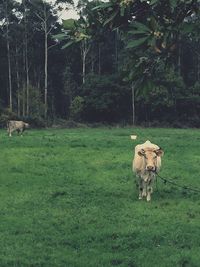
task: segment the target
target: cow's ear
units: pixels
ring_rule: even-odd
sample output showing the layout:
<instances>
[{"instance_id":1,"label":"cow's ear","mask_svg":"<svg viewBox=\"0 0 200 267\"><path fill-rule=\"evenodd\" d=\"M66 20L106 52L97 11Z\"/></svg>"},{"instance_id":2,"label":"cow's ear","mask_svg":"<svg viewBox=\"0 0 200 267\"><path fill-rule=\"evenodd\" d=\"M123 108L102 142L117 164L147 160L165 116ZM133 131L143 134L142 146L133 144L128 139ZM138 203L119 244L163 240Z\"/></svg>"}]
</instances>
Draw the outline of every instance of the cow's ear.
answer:
<instances>
[{"instance_id":1,"label":"cow's ear","mask_svg":"<svg viewBox=\"0 0 200 267\"><path fill-rule=\"evenodd\" d=\"M145 155L145 151L146 150L142 149L138 151L138 155L140 156L144 156Z\"/></svg>"},{"instance_id":2,"label":"cow's ear","mask_svg":"<svg viewBox=\"0 0 200 267\"><path fill-rule=\"evenodd\" d=\"M160 148L154 151L155 152L157 156L162 157L164 155L164 151Z\"/></svg>"}]
</instances>

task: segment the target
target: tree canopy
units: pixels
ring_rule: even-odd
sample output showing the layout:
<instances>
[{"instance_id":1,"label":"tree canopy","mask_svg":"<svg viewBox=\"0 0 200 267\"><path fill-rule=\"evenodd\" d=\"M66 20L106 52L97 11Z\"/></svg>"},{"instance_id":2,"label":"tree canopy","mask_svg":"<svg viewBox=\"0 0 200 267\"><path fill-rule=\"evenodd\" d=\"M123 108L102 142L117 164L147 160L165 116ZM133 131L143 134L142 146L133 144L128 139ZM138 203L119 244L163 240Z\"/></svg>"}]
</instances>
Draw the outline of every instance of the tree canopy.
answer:
<instances>
[{"instance_id":1,"label":"tree canopy","mask_svg":"<svg viewBox=\"0 0 200 267\"><path fill-rule=\"evenodd\" d=\"M112 0L105 2L99 0L87 1L79 1L77 7L80 16L78 20L70 19L60 21L59 16L60 4L66 3L73 5L72 1L58 0L54 5L42 0L33 1L24 0L20 3L13 0L0 0L0 67L1 73L0 108L2 125L9 118L25 119L38 125L42 125L47 121L53 121L57 118L70 119L84 122L131 123L150 125L199 126L200 98L200 31L199 14L200 4L198 0Z\"/></svg>"}]
</instances>

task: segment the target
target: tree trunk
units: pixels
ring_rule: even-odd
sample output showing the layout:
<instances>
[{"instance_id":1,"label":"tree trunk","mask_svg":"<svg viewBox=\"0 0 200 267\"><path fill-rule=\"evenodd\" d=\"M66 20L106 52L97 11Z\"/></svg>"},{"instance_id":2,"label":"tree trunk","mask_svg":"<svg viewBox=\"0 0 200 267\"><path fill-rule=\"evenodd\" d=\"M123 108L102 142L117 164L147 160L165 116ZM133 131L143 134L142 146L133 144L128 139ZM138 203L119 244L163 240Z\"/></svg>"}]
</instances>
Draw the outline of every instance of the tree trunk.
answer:
<instances>
[{"instance_id":1,"label":"tree trunk","mask_svg":"<svg viewBox=\"0 0 200 267\"><path fill-rule=\"evenodd\" d=\"M48 35L47 34L47 30L45 26L45 88L44 88L45 90L44 95L45 93L44 99L45 97L45 119L47 118L48 106L47 100L48 94L48 86L47 88L48 84L47 85L48 81L48 54L47 39Z\"/></svg>"},{"instance_id":2,"label":"tree trunk","mask_svg":"<svg viewBox=\"0 0 200 267\"><path fill-rule=\"evenodd\" d=\"M24 9L24 21L25 25L24 23L25 37L25 61L26 77L26 114L28 117L29 113L29 72L28 55L28 44L27 31L27 27L26 10L25 1L23 1Z\"/></svg>"},{"instance_id":3,"label":"tree trunk","mask_svg":"<svg viewBox=\"0 0 200 267\"><path fill-rule=\"evenodd\" d=\"M25 116L25 101L26 103L25 98L25 94L26 88L25 87L25 83L23 83L23 87L22 100L22 113L24 118Z\"/></svg>"},{"instance_id":4,"label":"tree trunk","mask_svg":"<svg viewBox=\"0 0 200 267\"><path fill-rule=\"evenodd\" d=\"M83 40L81 44L81 48L82 62L82 81L83 85L85 83L86 67L86 60L87 50L87 46L86 42L88 41L84 40Z\"/></svg>"},{"instance_id":5,"label":"tree trunk","mask_svg":"<svg viewBox=\"0 0 200 267\"><path fill-rule=\"evenodd\" d=\"M13 108L12 97L12 84L11 67L11 63L10 50L9 33L9 26L8 11L7 0L5 5L6 17L6 36L7 52L8 67L8 71L9 87L9 106L11 112Z\"/></svg>"},{"instance_id":6,"label":"tree trunk","mask_svg":"<svg viewBox=\"0 0 200 267\"><path fill-rule=\"evenodd\" d=\"M116 69L118 73L118 34L119 32L118 27L115 32L115 59Z\"/></svg>"},{"instance_id":7,"label":"tree trunk","mask_svg":"<svg viewBox=\"0 0 200 267\"><path fill-rule=\"evenodd\" d=\"M16 70L17 86L17 113L19 118L21 114L20 109L20 84L19 69L18 57L18 53L17 44L16 47Z\"/></svg>"},{"instance_id":8,"label":"tree trunk","mask_svg":"<svg viewBox=\"0 0 200 267\"><path fill-rule=\"evenodd\" d=\"M26 60L25 45L25 40L23 40L23 48L24 46L23 53L23 74L22 89L22 112L23 118L26 114L26 80L25 82L26 78L25 79L26 75Z\"/></svg>"},{"instance_id":9,"label":"tree trunk","mask_svg":"<svg viewBox=\"0 0 200 267\"><path fill-rule=\"evenodd\" d=\"M95 58L94 53L94 49L93 47L91 54L91 73L94 74L94 62Z\"/></svg>"},{"instance_id":10,"label":"tree trunk","mask_svg":"<svg viewBox=\"0 0 200 267\"><path fill-rule=\"evenodd\" d=\"M98 60L99 58L98 63L98 73L100 76L101 72L101 45L99 42L98 49Z\"/></svg>"},{"instance_id":11,"label":"tree trunk","mask_svg":"<svg viewBox=\"0 0 200 267\"><path fill-rule=\"evenodd\" d=\"M132 82L131 86L132 90L132 123L134 127L135 124L135 84Z\"/></svg>"},{"instance_id":12,"label":"tree trunk","mask_svg":"<svg viewBox=\"0 0 200 267\"><path fill-rule=\"evenodd\" d=\"M177 63L178 71L179 75L181 75L181 42L179 38L178 51L178 65Z\"/></svg>"},{"instance_id":13,"label":"tree trunk","mask_svg":"<svg viewBox=\"0 0 200 267\"><path fill-rule=\"evenodd\" d=\"M82 72L83 80L82 81L84 85L85 81L85 72L86 74L85 69L86 65L85 67L86 63L86 56L84 52L83 57L83 61Z\"/></svg>"}]
</instances>

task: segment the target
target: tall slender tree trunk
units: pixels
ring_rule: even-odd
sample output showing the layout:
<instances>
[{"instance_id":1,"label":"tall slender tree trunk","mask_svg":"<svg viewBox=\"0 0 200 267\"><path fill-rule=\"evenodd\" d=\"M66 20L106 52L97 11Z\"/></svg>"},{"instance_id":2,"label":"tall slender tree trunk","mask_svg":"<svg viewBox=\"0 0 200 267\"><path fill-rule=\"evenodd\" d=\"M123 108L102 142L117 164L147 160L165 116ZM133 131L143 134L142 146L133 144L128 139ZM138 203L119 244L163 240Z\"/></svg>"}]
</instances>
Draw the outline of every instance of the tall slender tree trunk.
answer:
<instances>
[{"instance_id":1,"label":"tall slender tree trunk","mask_svg":"<svg viewBox=\"0 0 200 267\"><path fill-rule=\"evenodd\" d=\"M179 75L181 75L181 42L179 37L178 51L178 65L177 63L178 71Z\"/></svg>"},{"instance_id":2,"label":"tall slender tree trunk","mask_svg":"<svg viewBox=\"0 0 200 267\"><path fill-rule=\"evenodd\" d=\"M16 71L17 87L17 113L19 118L21 114L20 109L20 83L19 70L18 55L18 49L16 44Z\"/></svg>"},{"instance_id":3,"label":"tall slender tree trunk","mask_svg":"<svg viewBox=\"0 0 200 267\"><path fill-rule=\"evenodd\" d=\"M45 95L44 94L45 102L45 119L47 118L48 106L47 100L48 96L48 52L47 39L48 35L47 34L47 30L45 26L46 31L45 29L45 89L44 87L45 91L44 93Z\"/></svg>"},{"instance_id":4,"label":"tall slender tree trunk","mask_svg":"<svg viewBox=\"0 0 200 267\"><path fill-rule=\"evenodd\" d=\"M9 82L9 105L11 112L13 108L12 97L12 83L11 70L11 66L10 51L10 45L8 40L7 42L7 51L8 55L7 53L8 61L8 66Z\"/></svg>"},{"instance_id":5,"label":"tall slender tree trunk","mask_svg":"<svg viewBox=\"0 0 200 267\"><path fill-rule=\"evenodd\" d=\"M26 89L26 60L25 45L25 40L23 40L23 48L24 46L23 53L23 75L22 90L22 114L24 118L26 114L26 98L27 100L26 94L27 90Z\"/></svg>"},{"instance_id":6,"label":"tall slender tree trunk","mask_svg":"<svg viewBox=\"0 0 200 267\"><path fill-rule=\"evenodd\" d=\"M83 85L85 82L85 78L86 68L85 64L86 66L86 52L85 48L86 48L85 40L84 39L81 43L81 49L82 63L82 81Z\"/></svg>"},{"instance_id":7,"label":"tall slender tree trunk","mask_svg":"<svg viewBox=\"0 0 200 267\"><path fill-rule=\"evenodd\" d=\"M94 53L94 49L93 47L91 54L91 73L94 74L94 58L95 60Z\"/></svg>"},{"instance_id":8,"label":"tall slender tree trunk","mask_svg":"<svg viewBox=\"0 0 200 267\"><path fill-rule=\"evenodd\" d=\"M86 56L84 52L83 57L82 69L82 73L83 79L82 78L83 85L85 83L85 79L86 69Z\"/></svg>"},{"instance_id":9,"label":"tall slender tree trunk","mask_svg":"<svg viewBox=\"0 0 200 267\"><path fill-rule=\"evenodd\" d=\"M131 87L132 91L132 123L134 127L135 124L135 85L132 81Z\"/></svg>"},{"instance_id":10,"label":"tall slender tree trunk","mask_svg":"<svg viewBox=\"0 0 200 267\"><path fill-rule=\"evenodd\" d=\"M25 102L26 96L26 87L25 83L23 83L23 87L22 98L22 114L24 118L25 116L25 106L26 100Z\"/></svg>"},{"instance_id":11,"label":"tall slender tree trunk","mask_svg":"<svg viewBox=\"0 0 200 267\"><path fill-rule=\"evenodd\" d=\"M6 36L7 52L8 69L9 91L9 107L11 111L13 110L12 95L12 82L11 65L10 49L9 32L9 27L8 10L8 5L7 0L5 2L6 21Z\"/></svg>"},{"instance_id":12,"label":"tall slender tree trunk","mask_svg":"<svg viewBox=\"0 0 200 267\"><path fill-rule=\"evenodd\" d=\"M100 76L101 72L101 45L99 42L98 49L98 73Z\"/></svg>"},{"instance_id":13,"label":"tall slender tree trunk","mask_svg":"<svg viewBox=\"0 0 200 267\"><path fill-rule=\"evenodd\" d=\"M83 85L85 83L86 69L86 58L89 51L90 47L87 41L88 40L83 40L81 43L81 48L82 64L82 81Z\"/></svg>"},{"instance_id":14,"label":"tall slender tree trunk","mask_svg":"<svg viewBox=\"0 0 200 267\"><path fill-rule=\"evenodd\" d=\"M29 88L30 90L29 81L29 71L28 54L28 45L27 28L27 23L26 12L26 8L25 1L23 0L24 12L24 22L25 38L25 61L26 77L26 114L28 117L29 113Z\"/></svg>"},{"instance_id":15,"label":"tall slender tree trunk","mask_svg":"<svg viewBox=\"0 0 200 267\"><path fill-rule=\"evenodd\" d=\"M115 32L115 59L116 69L118 73L118 39L119 29L117 28Z\"/></svg>"}]
</instances>

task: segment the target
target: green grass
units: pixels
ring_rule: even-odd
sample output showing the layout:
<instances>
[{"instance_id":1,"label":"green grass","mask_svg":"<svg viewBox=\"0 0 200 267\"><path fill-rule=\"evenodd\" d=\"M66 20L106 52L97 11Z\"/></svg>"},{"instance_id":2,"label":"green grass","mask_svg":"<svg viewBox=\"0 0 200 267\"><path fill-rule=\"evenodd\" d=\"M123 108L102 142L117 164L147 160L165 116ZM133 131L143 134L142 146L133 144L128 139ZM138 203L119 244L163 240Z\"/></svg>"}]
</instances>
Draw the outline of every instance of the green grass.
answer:
<instances>
[{"instance_id":1,"label":"green grass","mask_svg":"<svg viewBox=\"0 0 200 267\"><path fill-rule=\"evenodd\" d=\"M23 137L14 136L10 139L4 131L0 131L0 267L7 267L58 267L108 267L112 266L129 267L191 267L200 267L200 194L190 193L167 184L158 181L158 189L154 192L151 203L138 200L138 193L135 187L133 175L131 169L134 145L149 139L162 147L165 152L162 164L161 175L174 178L176 182L190 185L194 187L200 187L200 130L160 129L133 129L129 128L121 129L100 129L28 130ZM130 134L137 134L138 138L135 142L129 138Z\"/></svg>"}]
</instances>

